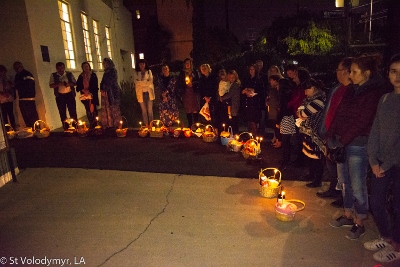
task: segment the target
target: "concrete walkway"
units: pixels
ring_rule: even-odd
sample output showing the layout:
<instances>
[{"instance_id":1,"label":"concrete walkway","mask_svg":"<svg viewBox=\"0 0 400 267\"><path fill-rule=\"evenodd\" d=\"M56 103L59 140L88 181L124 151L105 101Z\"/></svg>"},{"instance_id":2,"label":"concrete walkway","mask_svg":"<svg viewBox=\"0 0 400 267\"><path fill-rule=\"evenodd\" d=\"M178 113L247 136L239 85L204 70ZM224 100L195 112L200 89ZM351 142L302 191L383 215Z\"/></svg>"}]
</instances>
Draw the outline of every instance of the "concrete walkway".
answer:
<instances>
[{"instance_id":1,"label":"concrete walkway","mask_svg":"<svg viewBox=\"0 0 400 267\"><path fill-rule=\"evenodd\" d=\"M18 260L18 266L63 266L103 266L123 267L128 266L275 266L368 267L381 266L399 266L400 262L380 265L372 259L372 253L364 249L363 242L379 236L371 218L366 223L366 233L360 240L351 241L344 237L349 228L331 228L327 222L340 215L341 210L329 206L330 200L326 201L315 197L316 189L307 188L304 181L283 181L287 199L302 199L306 204L306 208L296 214L294 222L284 222L277 220L274 213L275 199L262 198L258 191L258 180L245 179L134 172L76 169L39 168L23 170L18 176L19 183L11 182L0 188L0 262L9 267Z\"/></svg>"}]
</instances>

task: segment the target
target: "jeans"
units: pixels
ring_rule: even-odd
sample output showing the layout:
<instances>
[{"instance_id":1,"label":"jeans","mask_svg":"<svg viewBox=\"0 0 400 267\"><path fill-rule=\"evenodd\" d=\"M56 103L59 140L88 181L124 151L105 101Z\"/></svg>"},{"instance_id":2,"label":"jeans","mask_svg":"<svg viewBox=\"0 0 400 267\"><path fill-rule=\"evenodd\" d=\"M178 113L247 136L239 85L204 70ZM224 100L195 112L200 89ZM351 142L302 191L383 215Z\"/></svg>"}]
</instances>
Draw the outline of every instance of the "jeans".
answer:
<instances>
[{"instance_id":1,"label":"jeans","mask_svg":"<svg viewBox=\"0 0 400 267\"><path fill-rule=\"evenodd\" d=\"M377 178L374 174L371 180L371 191L370 200L371 208L375 222L380 233L381 237L392 238L396 243L400 244L400 166L393 166L392 168L385 172L385 176L381 178ZM392 204L394 212L394 217L393 224L391 224L391 220L389 214L387 210L388 198L388 193L390 187L393 195Z\"/></svg>"},{"instance_id":2,"label":"jeans","mask_svg":"<svg viewBox=\"0 0 400 267\"><path fill-rule=\"evenodd\" d=\"M16 127L14 113L13 102L7 102L0 104L4 124L8 124L8 120L9 122L9 123L15 131L16 129Z\"/></svg>"},{"instance_id":3,"label":"jeans","mask_svg":"<svg viewBox=\"0 0 400 267\"><path fill-rule=\"evenodd\" d=\"M143 123L144 125L148 125L153 119L153 100L150 100L148 92L144 92L143 95L143 102L141 102L139 103L141 108L142 113Z\"/></svg>"},{"instance_id":4,"label":"jeans","mask_svg":"<svg viewBox=\"0 0 400 267\"><path fill-rule=\"evenodd\" d=\"M367 150L366 146L346 146L346 161L343 163L338 163L337 167L339 183L341 185L344 203L344 208L346 213L352 213L358 219L362 220L368 218L368 197L366 179L367 178L368 162Z\"/></svg>"}]
</instances>

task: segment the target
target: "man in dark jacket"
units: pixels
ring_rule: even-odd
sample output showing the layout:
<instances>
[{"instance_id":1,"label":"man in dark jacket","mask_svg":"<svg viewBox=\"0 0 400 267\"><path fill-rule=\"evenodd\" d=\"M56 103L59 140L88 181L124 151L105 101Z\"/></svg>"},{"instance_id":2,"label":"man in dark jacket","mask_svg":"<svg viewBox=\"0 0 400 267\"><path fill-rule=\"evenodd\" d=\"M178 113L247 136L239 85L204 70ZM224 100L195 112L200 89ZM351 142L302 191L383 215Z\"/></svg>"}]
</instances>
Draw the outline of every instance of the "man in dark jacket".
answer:
<instances>
[{"instance_id":1,"label":"man in dark jacket","mask_svg":"<svg viewBox=\"0 0 400 267\"><path fill-rule=\"evenodd\" d=\"M16 71L15 80L14 80L16 88L18 92L19 100L19 106L24 122L27 127L33 127L34 123L39 119L38 114L36 109L35 96L35 81L33 75L29 71L25 70L21 62L17 61L13 65L14 70Z\"/></svg>"}]
</instances>

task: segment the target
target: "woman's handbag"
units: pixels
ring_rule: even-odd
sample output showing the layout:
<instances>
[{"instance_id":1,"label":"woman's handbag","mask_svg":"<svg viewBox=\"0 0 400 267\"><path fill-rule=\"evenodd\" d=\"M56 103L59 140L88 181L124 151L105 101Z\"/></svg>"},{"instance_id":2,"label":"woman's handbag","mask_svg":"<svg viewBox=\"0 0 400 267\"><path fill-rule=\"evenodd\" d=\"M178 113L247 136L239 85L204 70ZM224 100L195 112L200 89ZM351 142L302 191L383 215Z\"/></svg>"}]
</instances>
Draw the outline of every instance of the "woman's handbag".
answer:
<instances>
[{"instance_id":1,"label":"woman's handbag","mask_svg":"<svg viewBox=\"0 0 400 267\"><path fill-rule=\"evenodd\" d=\"M333 162L340 163L344 163L346 159L346 156L345 147L337 147L333 149L331 149L329 148L327 152L327 157Z\"/></svg>"}]
</instances>

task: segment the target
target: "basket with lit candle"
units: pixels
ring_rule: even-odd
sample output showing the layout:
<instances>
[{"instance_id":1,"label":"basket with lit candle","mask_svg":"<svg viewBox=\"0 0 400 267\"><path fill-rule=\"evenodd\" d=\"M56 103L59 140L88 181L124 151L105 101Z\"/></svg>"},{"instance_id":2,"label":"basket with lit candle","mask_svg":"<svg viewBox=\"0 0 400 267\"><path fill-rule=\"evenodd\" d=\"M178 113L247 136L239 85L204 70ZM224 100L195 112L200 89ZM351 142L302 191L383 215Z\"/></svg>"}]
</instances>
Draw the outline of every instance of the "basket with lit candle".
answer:
<instances>
[{"instance_id":1,"label":"basket with lit candle","mask_svg":"<svg viewBox=\"0 0 400 267\"><path fill-rule=\"evenodd\" d=\"M192 133L193 133L198 137L202 137L203 135L204 130L205 132L205 125L204 125L200 123L196 123L192 125L191 128Z\"/></svg>"},{"instance_id":2,"label":"basket with lit candle","mask_svg":"<svg viewBox=\"0 0 400 267\"><path fill-rule=\"evenodd\" d=\"M212 125L207 125L206 124L205 129L202 135L204 143L205 142L214 142L218 139L218 135L215 132L214 127L213 129Z\"/></svg>"},{"instance_id":3,"label":"basket with lit candle","mask_svg":"<svg viewBox=\"0 0 400 267\"><path fill-rule=\"evenodd\" d=\"M243 132L238 135L235 135L235 138L232 140L228 141L227 148L228 151L239 152L241 151L246 139L251 140L253 137L251 133L247 132Z\"/></svg>"},{"instance_id":4,"label":"basket with lit candle","mask_svg":"<svg viewBox=\"0 0 400 267\"><path fill-rule=\"evenodd\" d=\"M93 129L93 134L98 136L103 134L103 130L100 122L99 121L99 117L96 117L96 125Z\"/></svg>"},{"instance_id":5,"label":"basket with lit candle","mask_svg":"<svg viewBox=\"0 0 400 267\"><path fill-rule=\"evenodd\" d=\"M126 117L122 116L121 117L121 121L120 119L119 124L116 130L116 133L117 137L126 137L128 128L123 126L126 125L127 125L127 121Z\"/></svg>"},{"instance_id":6,"label":"basket with lit candle","mask_svg":"<svg viewBox=\"0 0 400 267\"><path fill-rule=\"evenodd\" d=\"M142 122L139 122L140 126L139 130L138 131L138 135L143 138L147 136L148 136L149 132L149 130L147 126L143 125L142 126Z\"/></svg>"},{"instance_id":7,"label":"basket with lit candle","mask_svg":"<svg viewBox=\"0 0 400 267\"><path fill-rule=\"evenodd\" d=\"M49 136L50 134L50 128L47 124L47 123L42 120L38 120L34 123L33 128L34 136L38 138L45 138Z\"/></svg>"},{"instance_id":8,"label":"basket with lit candle","mask_svg":"<svg viewBox=\"0 0 400 267\"><path fill-rule=\"evenodd\" d=\"M175 121L177 122L178 126L177 128L173 129L173 136L176 138L180 137L182 132L183 127L179 127L180 122L179 120Z\"/></svg>"},{"instance_id":9,"label":"basket with lit candle","mask_svg":"<svg viewBox=\"0 0 400 267\"><path fill-rule=\"evenodd\" d=\"M152 120L149 125L149 129L150 137L159 138L163 137L164 133L164 131L163 129L165 128L163 122L160 120Z\"/></svg>"},{"instance_id":10,"label":"basket with lit candle","mask_svg":"<svg viewBox=\"0 0 400 267\"><path fill-rule=\"evenodd\" d=\"M255 139L250 139L245 142L243 146L242 153L243 157L246 159L257 159L261 152L261 148L260 146L262 139L263 138L258 137Z\"/></svg>"},{"instance_id":11,"label":"basket with lit candle","mask_svg":"<svg viewBox=\"0 0 400 267\"><path fill-rule=\"evenodd\" d=\"M16 133L12 126L9 124L5 124L5 126L7 137L8 139L12 139L16 137Z\"/></svg>"},{"instance_id":12,"label":"basket with lit candle","mask_svg":"<svg viewBox=\"0 0 400 267\"><path fill-rule=\"evenodd\" d=\"M223 124L224 131L221 131L220 135L221 139L221 144L225 146L229 143L228 142L235 139L233 133L232 127L230 126L229 126L227 131L225 131L225 124Z\"/></svg>"},{"instance_id":13,"label":"basket with lit candle","mask_svg":"<svg viewBox=\"0 0 400 267\"><path fill-rule=\"evenodd\" d=\"M295 199L286 200L285 194L283 190L280 195L280 198L279 195L275 206L275 213L276 217L278 220L287 222L289 221L293 221L296 213L304 209L305 208L305 204L303 201Z\"/></svg>"},{"instance_id":14,"label":"basket with lit candle","mask_svg":"<svg viewBox=\"0 0 400 267\"><path fill-rule=\"evenodd\" d=\"M89 129L86 125L86 122L79 120L77 126L77 130L76 130L78 134L79 137L86 137L88 133Z\"/></svg>"},{"instance_id":15,"label":"basket with lit candle","mask_svg":"<svg viewBox=\"0 0 400 267\"><path fill-rule=\"evenodd\" d=\"M71 118L67 119L64 122L68 124L68 128L65 130L64 131L64 132L66 135L71 136L75 134L77 125L77 121Z\"/></svg>"},{"instance_id":16,"label":"basket with lit candle","mask_svg":"<svg viewBox=\"0 0 400 267\"><path fill-rule=\"evenodd\" d=\"M274 198L278 197L279 192L281 189L281 172L276 168L264 168L266 169L261 169L259 173L259 191L262 196L268 198Z\"/></svg>"}]
</instances>

